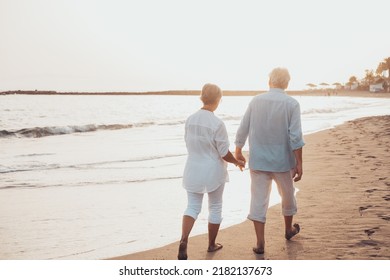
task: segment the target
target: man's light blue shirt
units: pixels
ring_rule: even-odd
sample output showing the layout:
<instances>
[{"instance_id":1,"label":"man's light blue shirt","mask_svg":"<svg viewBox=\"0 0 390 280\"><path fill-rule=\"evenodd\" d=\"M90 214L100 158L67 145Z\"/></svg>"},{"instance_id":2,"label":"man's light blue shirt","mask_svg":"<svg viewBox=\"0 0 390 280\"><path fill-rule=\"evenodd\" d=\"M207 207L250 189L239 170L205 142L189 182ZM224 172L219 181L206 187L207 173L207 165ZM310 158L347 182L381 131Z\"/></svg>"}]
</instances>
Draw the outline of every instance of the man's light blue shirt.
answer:
<instances>
[{"instance_id":1,"label":"man's light blue shirt","mask_svg":"<svg viewBox=\"0 0 390 280\"><path fill-rule=\"evenodd\" d=\"M297 100L286 94L284 90L276 88L271 88L268 92L255 96L250 103L238 129L235 142L236 146L240 148L244 146L247 139L249 140L249 169L256 170L275 172L287 172L296 166L294 151L304 146L301 124L300 110L300 106Z\"/></svg>"}]
</instances>

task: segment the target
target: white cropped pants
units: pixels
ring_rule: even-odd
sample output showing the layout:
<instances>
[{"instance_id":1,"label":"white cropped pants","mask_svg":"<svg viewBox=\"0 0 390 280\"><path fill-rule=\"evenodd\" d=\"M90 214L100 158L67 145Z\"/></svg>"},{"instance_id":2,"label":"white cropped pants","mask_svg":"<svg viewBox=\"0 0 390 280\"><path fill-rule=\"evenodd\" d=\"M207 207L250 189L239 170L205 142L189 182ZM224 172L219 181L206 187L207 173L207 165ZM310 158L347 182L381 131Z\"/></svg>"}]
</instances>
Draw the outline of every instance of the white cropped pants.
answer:
<instances>
[{"instance_id":1,"label":"white cropped pants","mask_svg":"<svg viewBox=\"0 0 390 280\"><path fill-rule=\"evenodd\" d=\"M283 216L294 216L297 212L297 208L295 196L295 190L291 173L290 171L284 172L268 172L256 170L250 170L251 178L251 198L250 211L247 219L264 223L266 222L266 216L269 205L269 201L270 197L272 180L274 180L277 186L282 202L282 212Z\"/></svg>"},{"instance_id":2,"label":"white cropped pants","mask_svg":"<svg viewBox=\"0 0 390 280\"><path fill-rule=\"evenodd\" d=\"M208 204L209 214L208 219L209 223L214 224L220 224L222 221L222 199L224 188L224 184L212 192L208 193ZM195 193L187 191L187 196L188 200L187 209L185 210L184 215L192 217L196 220L198 216L201 211L204 193Z\"/></svg>"}]
</instances>

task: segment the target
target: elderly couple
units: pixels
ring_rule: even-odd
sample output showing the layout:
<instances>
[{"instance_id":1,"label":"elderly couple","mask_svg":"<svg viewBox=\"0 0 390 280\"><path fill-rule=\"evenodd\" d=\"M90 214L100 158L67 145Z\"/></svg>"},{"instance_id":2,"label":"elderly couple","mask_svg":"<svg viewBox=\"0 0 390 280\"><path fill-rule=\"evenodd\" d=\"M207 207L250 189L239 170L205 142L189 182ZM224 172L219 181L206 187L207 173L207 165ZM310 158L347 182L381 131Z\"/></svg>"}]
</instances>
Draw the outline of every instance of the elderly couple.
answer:
<instances>
[{"instance_id":1,"label":"elderly couple","mask_svg":"<svg viewBox=\"0 0 390 280\"><path fill-rule=\"evenodd\" d=\"M216 243L216 239L222 219L222 196L225 184L228 180L227 162L233 163L242 170L245 166L246 160L242 153L242 148L249 137L249 166L251 178L251 200L248 218L253 221L258 244L252 250L257 254L263 254L265 245L264 232L272 179L276 182L282 201L282 212L285 223L285 237L288 241L301 230L298 224L292 224L293 218L297 211L293 182L299 181L303 175L302 162L302 149L304 145L301 128L300 111L299 103L285 93L290 77L288 70L284 68L275 68L269 75L269 92L255 96L250 103L238 129L235 142L236 146L235 155L230 152L228 136L224 123L214 115L222 96L222 92L218 86L211 84L205 84L200 95L204 106L186 120L185 129L185 139L188 155L183 177L183 185L187 192L188 204L183 216L182 229L182 234L179 246L178 260L187 260L187 246L189 235L202 207L202 203L204 192L208 194L209 203L208 234L209 239L208 252L213 252L222 248L222 244Z\"/></svg>"}]
</instances>

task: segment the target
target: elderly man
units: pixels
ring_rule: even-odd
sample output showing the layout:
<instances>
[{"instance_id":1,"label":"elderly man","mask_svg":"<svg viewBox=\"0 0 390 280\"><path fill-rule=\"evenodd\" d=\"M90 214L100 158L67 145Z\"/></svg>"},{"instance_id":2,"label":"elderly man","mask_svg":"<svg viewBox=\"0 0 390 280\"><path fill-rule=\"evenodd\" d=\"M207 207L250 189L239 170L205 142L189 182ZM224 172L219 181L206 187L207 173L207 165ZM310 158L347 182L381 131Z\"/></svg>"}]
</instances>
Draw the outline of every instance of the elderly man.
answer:
<instances>
[{"instance_id":1,"label":"elderly man","mask_svg":"<svg viewBox=\"0 0 390 280\"><path fill-rule=\"evenodd\" d=\"M248 218L253 221L257 239L257 244L253 251L258 254L264 254L265 241L264 232L272 179L276 182L282 201L282 212L285 223L285 237L288 241L301 230L298 224L292 225L293 217L297 211L293 181L298 182L301 178L303 173L302 162L302 148L304 144L302 135L299 103L293 98L287 95L284 90L288 87L290 76L288 70L284 68L276 68L269 75L269 92L255 96L250 103L238 129L235 142L236 146L235 155L237 159L245 160L241 150L249 137L249 165L251 177L251 203Z\"/></svg>"}]
</instances>

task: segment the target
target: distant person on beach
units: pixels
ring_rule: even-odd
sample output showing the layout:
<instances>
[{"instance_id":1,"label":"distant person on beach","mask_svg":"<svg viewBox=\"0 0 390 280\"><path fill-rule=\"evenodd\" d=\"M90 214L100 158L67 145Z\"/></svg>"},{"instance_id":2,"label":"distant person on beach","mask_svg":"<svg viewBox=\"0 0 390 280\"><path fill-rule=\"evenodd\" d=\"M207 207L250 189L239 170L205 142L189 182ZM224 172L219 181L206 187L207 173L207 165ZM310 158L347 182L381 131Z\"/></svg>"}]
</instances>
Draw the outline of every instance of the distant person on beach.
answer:
<instances>
[{"instance_id":1,"label":"distant person on beach","mask_svg":"<svg viewBox=\"0 0 390 280\"><path fill-rule=\"evenodd\" d=\"M212 113L218 108L222 96L222 92L220 88L213 84L205 84L202 89L200 98L203 103L203 107L187 118L185 125L185 139L188 155L183 176L183 187L187 190L188 204L183 216L182 227L182 235L179 247L178 260L187 260L187 246L189 235L198 216L201 210L204 193L208 193L209 205L208 229L209 239L208 252L213 252L222 248L221 244L215 242L222 219L222 198L225 182L228 182L227 162L233 163L241 169L246 165L244 161L236 159L229 150L229 144L228 135L224 123Z\"/></svg>"},{"instance_id":2,"label":"distant person on beach","mask_svg":"<svg viewBox=\"0 0 390 280\"><path fill-rule=\"evenodd\" d=\"M384 81L382 86L384 90L384 92L388 92L389 88L389 84L385 81Z\"/></svg>"},{"instance_id":3,"label":"distant person on beach","mask_svg":"<svg viewBox=\"0 0 390 280\"><path fill-rule=\"evenodd\" d=\"M299 224L292 224L293 218L297 211L296 201L294 195L295 189L292 181L300 181L303 173L302 162L302 148L304 144L301 127L300 106L296 100L286 94L285 90L288 86L290 79L289 71L284 68L275 68L269 75L269 91L254 97L250 103L238 129L235 142L236 146L235 155L237 159L245 161L242 150L249 136L249 166L251 178L251 201L248 219L253 221L258 244L252 250L257 254L264 254L265 240L264 236L267 208L268 210L272 179L276 182L282 201L282 212L285 224L285 238L289 240L300 232Z\"/></svg>"}]
</instances>

